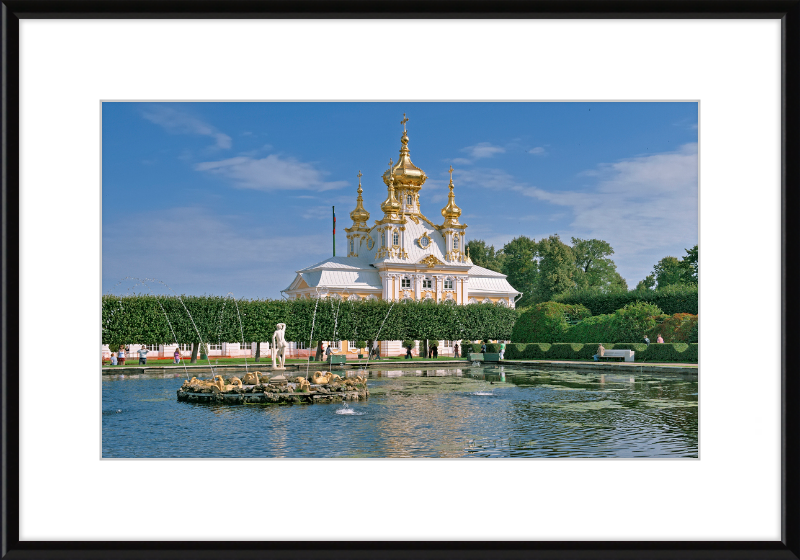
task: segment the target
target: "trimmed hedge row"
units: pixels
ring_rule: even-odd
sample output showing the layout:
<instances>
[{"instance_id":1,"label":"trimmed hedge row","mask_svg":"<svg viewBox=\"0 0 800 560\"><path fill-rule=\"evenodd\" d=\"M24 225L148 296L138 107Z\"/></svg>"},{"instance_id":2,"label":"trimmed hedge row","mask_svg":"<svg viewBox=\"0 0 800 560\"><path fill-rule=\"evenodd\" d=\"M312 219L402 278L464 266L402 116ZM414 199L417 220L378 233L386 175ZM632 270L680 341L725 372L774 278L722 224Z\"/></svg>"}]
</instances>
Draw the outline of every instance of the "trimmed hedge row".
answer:
<instances>
[{"instance_id":1,"label":"trimmed hedge row","mask_svg":"<svg viewBox=\"0 0 800 560\"><path fill-rule=\"evenodd\" d=\"M597 351L598 343L587 344L577 343L512 343L507 345L505 359L558 360L566 359L575 360L590 360ZM636 343L602 343L606 349L626 349L635 351L635 362L665 362L698 363L698 344L670 343L659 344L653 343L649 345Z\"/></svg>"},{"instance_id":2,"label":"trimmed hedge row","mask_svg":"<svg viewBox=\"0 0 800 560\"><path fill-rule=\"evenodd\" d=\"M581 305L569 305L553 302L543 302L520 312L511 334L511 340L522 342L544 341L551 342L567 342L566 336L570 328L567 316L574 320L580 320L588 318L591 314L587 308Z\"/></svg>"},{"instance_id":3,"label":"trimmed hedge row","mask_svg":"<svg viewBox=\"0 0 800 560\"><path fill-rule=\"evenodd\" d=\"M673 285L657 290L648 290L603 294L590 291L584 291L568 292L555 296L554 300L560 303L570 305L583 305L594 315L612 314L626 305L638 301L651 303L659 307L666 314L671 315L682 313L698 314L698 287L694 285Z\"/></svg>"}]
</instances>

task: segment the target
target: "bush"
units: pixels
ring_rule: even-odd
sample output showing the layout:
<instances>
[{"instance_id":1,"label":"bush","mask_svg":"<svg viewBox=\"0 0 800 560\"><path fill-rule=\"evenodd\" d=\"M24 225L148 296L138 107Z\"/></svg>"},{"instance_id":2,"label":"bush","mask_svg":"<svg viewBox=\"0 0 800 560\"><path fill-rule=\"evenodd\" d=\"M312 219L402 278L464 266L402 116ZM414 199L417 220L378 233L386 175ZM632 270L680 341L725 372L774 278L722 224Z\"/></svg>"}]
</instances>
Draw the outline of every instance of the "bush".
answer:
<instances>
[{"instance_id":1,"label":"bush","mask_svg":"<svg viewBox=\"0 0 800 560\"><path fill-rule=\"evenodd\" d=\"M521 343L512 343L507 346L505 357L508 359L526 359L541 360L546 359L546 353L552 345L548 343L529 343L525 344Z\"/></svg>"},{"instance_id":2,"label":"bush","mask_svg":"<svg viewBox=\"0 0 800 560\"><path fill-rule=\"evenodd\" d=\"M591 315L588 309L580 305L569 305L553 302L545 302L536 305L521 313L515 324L511 334L511 339L515 342L544 342L548 343L563 342L570 327L566 317L567 315L574 320L581 320Z\"/></svg>"},{"instance_id":3,"label":"bush","mask_svg":"<svg viewBox=\"0 0 800 560\"><path fill-rule=\"evenodd\" d=\"M438 347L439 342L440 341L431 339L432 340L428 340L428 344L429 348L432 347Z\"/></svg>"},{"instance_id":4,"label":"bush","mask_svg":"<svg viewBox=\"0 0 800 560\"><path fill-rule=\"evenodd\" d=\"M697 342L698 322L698 316L686 313L681 313L670 316L665 314L661 322L649 331L651 341L655 341L658 334L662 334L664 342L685 342L683 343Z\"/></svg>"},{"instance_id":5,"label":"bush","mask_svg":"<svg viewBox=\"0 0 800 560\"><path fill-rule=\"evenodd\" d=\"M402 341L402 347L405 348L411 348L413 349L415 345L415 341L413 340L407 339Z\"/></svg>"},{"instance_id":6,"label":"bush","mask_svg":"<svg viewBox=\"0 0 800 560\"><path fill-rule=\"evenodd\" d=\"M500 351L500 344L498 343L489 343L485 346L487 346L487 353L499 353Z\"/></svg>"},{"instance_id":7,"label":"bush","mask_svg":"<svg viewBox=\"0 0 800 560\"><path fill-rule=\"evenodd\" d=\"M625 307L615 312L618 317L620 322L619 329L620 342L630 342L642 340L645 334L656 326L656 317L662 315L661 309L655 305L650 303L638 301L625 305Z\"/></svg>"},{"instance_id":8,"label":"bush","mask_svg":"<svg viewBox=\"0 0 800 560\"><path fill-rule=\"evenodd\" d=\"M363 340L360 340L356 341L356 346L357 346L359 350L367 347L367 341Z\"/></svg>"}]
</instances>

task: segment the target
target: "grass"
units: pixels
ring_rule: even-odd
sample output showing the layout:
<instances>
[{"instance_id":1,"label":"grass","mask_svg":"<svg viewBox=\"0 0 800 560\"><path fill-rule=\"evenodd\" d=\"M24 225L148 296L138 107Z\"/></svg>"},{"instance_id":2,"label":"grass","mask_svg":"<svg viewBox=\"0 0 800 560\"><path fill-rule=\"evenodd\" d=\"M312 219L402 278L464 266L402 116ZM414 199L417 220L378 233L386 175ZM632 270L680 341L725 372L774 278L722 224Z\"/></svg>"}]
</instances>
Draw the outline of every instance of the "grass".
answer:
<instances>
[{"instance_id":1,"label":"grass","mask_svg":"<svg viewBox=\"0 0 800 560\"><path fill-rule=\"evenodd\" d=\"M210 360L211 365L243 365L246 363L250 366L267 367L271 367L272 363L271 358L261 358L261 362L255 362L254 358L216 358L212 357ZM183 365L184 361L188 365L208 365L209 361L201 360L198 356L196 364L191 364L189 359L182 360L180 364L174 364L172 358L154 359L156 358L147 358L147 366L162 366ZM410 361L401 356L393 356L379 360L373 358L368 361L371 363L379 362L382 363L387 362ZM308 363L308 359L286 359L285 364L304 364ZM138 366L138 357L126 359L126 367L131 366ZM366 357L360 360L357 358L348 358L348 363L352 363L367 362ZM415 356L412 361L426 361L435 360ZM312 360L310 365L328 365L326 361L320 362L316 362ZM453 360L453 357L439 356L438 360ZM110 365L109 360L104 360L104 366Z\"/></svg>"}]
</instances>

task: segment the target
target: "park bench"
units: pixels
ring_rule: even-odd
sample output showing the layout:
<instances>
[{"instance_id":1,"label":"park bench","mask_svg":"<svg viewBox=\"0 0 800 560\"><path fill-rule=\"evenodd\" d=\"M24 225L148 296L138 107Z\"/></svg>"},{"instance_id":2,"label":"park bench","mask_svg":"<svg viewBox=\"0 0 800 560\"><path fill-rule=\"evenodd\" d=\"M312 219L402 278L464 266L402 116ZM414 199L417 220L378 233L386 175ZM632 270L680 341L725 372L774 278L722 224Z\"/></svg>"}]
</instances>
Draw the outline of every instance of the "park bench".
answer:
<instances>
[{"instance_id":1,"label":"park bench","mask_svg":"<svg viewBox=\"0 0 800 560\"><path fill-rule=\"evenodd\" d=\"M613 349L605 349L603 355L599 358L623 358L627 362L633 362L635 353L633 350Z\"/></svg>"}]
</instances>

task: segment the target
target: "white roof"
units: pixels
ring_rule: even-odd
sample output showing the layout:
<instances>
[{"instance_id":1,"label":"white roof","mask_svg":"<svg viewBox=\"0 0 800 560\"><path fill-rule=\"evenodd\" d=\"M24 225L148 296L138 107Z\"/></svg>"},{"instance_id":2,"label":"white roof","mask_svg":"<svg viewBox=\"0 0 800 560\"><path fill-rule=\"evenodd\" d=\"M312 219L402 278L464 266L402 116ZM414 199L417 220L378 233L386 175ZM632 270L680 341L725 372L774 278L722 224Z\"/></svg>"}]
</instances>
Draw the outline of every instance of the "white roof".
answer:
<instances>
[{"instance_id":1,"label":"white roof","mask_svg":"<svg viewBox=\"0 0 800 560\"><path fill-rule=\"evenodd\" d=\"M293 284L297 283L298 279L302 279L310 288L319 287L337 288L346 287L356 289L360 288L367 289L373 288L382 289L382 284L377 270L367 262L359 258L349 257L331 257L299 271L297 271L298 275L286 290L290 290Z\"/></svg>"}]
</instances>

